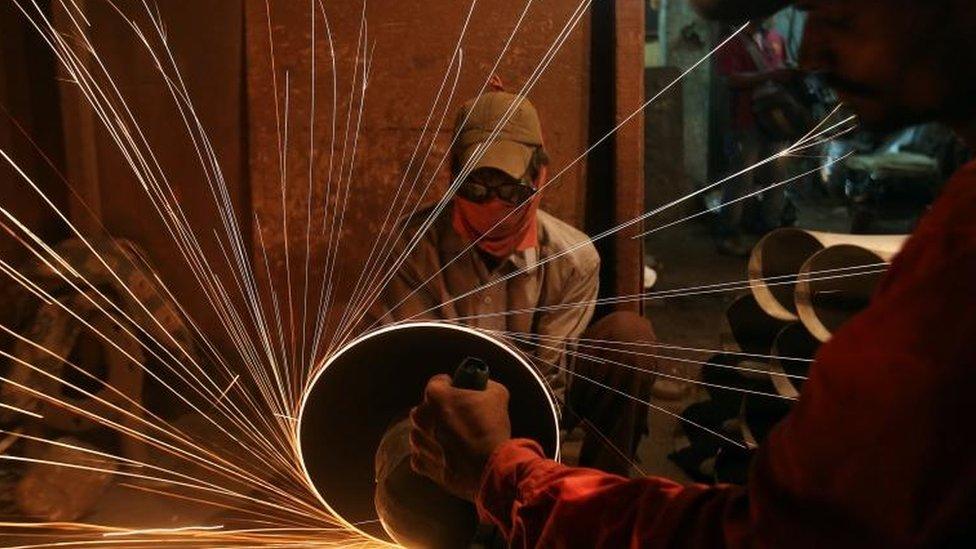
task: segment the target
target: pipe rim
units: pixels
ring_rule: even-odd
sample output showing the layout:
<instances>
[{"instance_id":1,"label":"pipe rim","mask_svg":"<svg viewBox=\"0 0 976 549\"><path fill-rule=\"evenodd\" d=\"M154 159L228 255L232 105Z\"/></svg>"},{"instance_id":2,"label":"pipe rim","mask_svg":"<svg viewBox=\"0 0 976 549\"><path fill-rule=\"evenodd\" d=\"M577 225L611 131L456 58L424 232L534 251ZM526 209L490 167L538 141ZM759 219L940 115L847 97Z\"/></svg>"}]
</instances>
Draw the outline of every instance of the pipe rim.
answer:
<instances>
[{"instance_id":1,"label":"pipe rim","mask_svg":"<svg viewBox=\"0 0 976 549\"><path fill-rule=\"evenodd\" d=\"M853 276L869 276L865 274L853 274L870 268L871 263L881 263L888 260L883 254L868 248L852 244L839 244L825 248L811 256L805 263L798 274L798 280L795 287L794 298L798 318L811 334L820 341L825 343L832 338L837 329L859 313L853 313L836 328L832 329L825 321L822 315L822 309L814 301L814 291L826 281L813 278L811 273L818 272L822 268L845 268ZM848 254L843 267L834 266L828 260L839 260L840 254ZM877 283L883 276L879 273L869 275L875 280L871 287L876 287ZM868 292L863 298L869 299L874 292ZM826 261L824 265L819 264Z\"/></svg>"},{"instance_id":2,"label":"pipe rim","mask_svg":"<svg viewBox=\"0 0 976 549\"><path fill-rule=\"evenodd\" d=\"M767 279L771 277L798 277L805 263L814 255L822 251L825 247L815 233L801 229L789 227L777 229L764 236L753 248L748 261L748 280L750 289L761 309L778 320L789 322L797 321L799 317L797 312L789 308L795 305L792 296L794 290L778 292L791 295L788 301L777 296ZM795 268L784 263L789 268L773 270L768 265L767 255L772 254L771 247L797 247L802 245L810 248L802 251L803 259L794 261ZM774 287L790 286L782 283L789 278L773 280ZM795 289L796 282L792 285ZM776 254L778 258L782 254Z\"/></svg>"},{"instance_id":3,"label":"pipe rim","mask_svg":"<svg viewBox=\"0 0 976 549\"><path fill-rule=\"evenodd\" d=\"M451 329L473 335L495 344L508 353L531 374L532 378L540 385L550 407L555 428L555 461L561 461L561 436L559 428L559 414L549 385L534 367L524 358L523 354L509 344L474 328L458 324L434 321L423 321L419 322L409 322L387 326L365 333L342 347L331 356L325 359L316 373L311 377L302 394L300 407L294 426L293 435L296 442L297 455L303 478L308 487L325 509L343 525L369 540L393 547L400 546L372 535L355 526L335 510L322 495L313 481L306 467L302 447L301 429L307 402L310 395L327 369L349 350L369 339L394 330L422 327L433 327Z\"/></svg>"}]
</instances>

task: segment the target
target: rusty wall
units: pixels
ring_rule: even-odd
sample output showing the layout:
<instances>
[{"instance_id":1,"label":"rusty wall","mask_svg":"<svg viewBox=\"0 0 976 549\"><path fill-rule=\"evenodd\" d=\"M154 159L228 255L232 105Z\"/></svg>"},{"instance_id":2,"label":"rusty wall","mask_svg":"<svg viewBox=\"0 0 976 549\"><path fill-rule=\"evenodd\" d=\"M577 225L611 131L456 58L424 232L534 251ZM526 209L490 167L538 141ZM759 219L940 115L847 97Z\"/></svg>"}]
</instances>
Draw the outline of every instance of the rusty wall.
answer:
<instances>
[{"instance_id":1,"label":"rusty wall","mask_svg":"<svg viewBox=\"0 0 976 549\"><path fill-rule=\"evenodd\" d=\"M60 207L67 206L67 191L58 173L63 167L63 151L57 89L57 84L53 77L54 61L43 42L21 22L20 14L11 3L0 3L0 148ZM27 186L13 168L5 161L0 160L0 204L45 238L56 239L64 235L64 230L43 204L42 199ZM0 240L0 252L5 260L25 257L22 247L4 235Z\"/></svg>"},{"instance_id":2,"label":"rusty wall","mask_svg":"<svg viewBox=\"0 0 976 549\"><path fill-rule=\"evenodd\" d=\"M358 140L346 128L352 78L366 66L357 52L362 16L360 0L336 0L325 4L338 64L337 144L332 145L333 85L328 35L321 15L316 20L316 112L310 117L311 19L308 2L271 2L270 14L260 2L247 3L248 99L252 198L265 246L273 250L282 247L287 226L294 286L301 286L304 274L294 272L297 264L301 270L308 222L309 148L314 150L311 172L312 218L317 231L322 225L322 204L329 187L331 165L332 204L336 203L336 186L349 183L351 189L340 240L342 281L354 281L391 204L441 83L448 74L448 91L455 75L447 69L470 4L466 2L369 1L365 30L369 77ZM585 17L529 95L540 111L548 150L557 171L587 148L588 129L589 19ZM429 159L421 171L420 188L433 178L434 188L422 200L430 203L440 197L448 180L447 165L436 167L446 152L456 109L481 88L525 4L500 0L478 1L463 43L463 63L443 127L437 133ZM568 0L535 1L497 72L510 90L520 90L578 4ZM577 226L583 227L585 164L579 163L544 198L543 207ZM312 265L315 272L328 246L324 238L312 238ZM286 88L288 113L288 149L285 163L278 156L284 137ZM283 273L285 257L275 254L275 272ZM359 96L354 94L352 129L356 127ZM446 100L440 102L433 124L440 119ZM277 285L287 285L287 277L279 275ZM282 208L282 179L284 183L286 208ZM315 136L309 144L309 132L313 121ZM355 161L352 156L352 142L357 143Z\"/></svg>"},{"instance_id":3,"label":"rusty wall","mask_svg":"<svg viewBox=\"0 0 976 549\"><path fill-rule=\"evenodd\" d=\"M614 223L621 223L639 217L644 211L645 200L643 179L645 170L644 145L644 117L645 89L643 56L645 39L644 2L615 2L613 6L613 23L614 79L613 83L614 111L614 125L620 129L614 134L613 149ZM643 239L635 238L641 231L642 223L621 230L614 238L611 274L614 280L612 295L635 295L643 290ZM628 304L618 304L615 309L642 312L642 302L636 301Z\"/></svg>"},{"instance_id":4,"label":"rusty wall","mask_svg":"<svg viewBox=\"0 0 976 549\"><path fill-rule=\"evenodd\" d=\"M3 1L0 5L0 149L18 165L58 208L68 209L67 189L59 174L64 165L56 81L53 77L54 57L47 54L46 46L34 33L20 24L19 14L11 3ZM5 160L0 160L0 206L45 240L56 241L64 237L67 231L38 194L34 192ZM5 275L0 275L0 324L9 328L19 328L30 313L30 301L17 284ZM29 259L29 252L5 231L0 230L0 258L8 264L18 267ZM0 348L6 348L10 338L0 333Z\"/></svg>"},{"instance_id":5,"label":"rusty wall","mask_svg":"<svg viewBox=\"0 0 976 549\"><path fill-rule=\"evenodd\" d=\"M248 230L257 225L262 231L244 235L251 241L258 273L264 272L263 251L268 249L272 284L284 304L287 287L295 297L304 291L305 238L309 238L309 280L319 280L329 248L337 251L339 282L352 285L388 212L400 180L416 181L419 189L433 183L428 193L414 192L415 201L434 202L444 189L449 175L444 158L456 108L480 89L526 4L492 0L481 0L470 14L459 71L449 63L471 3L372 1L363 16L361 0L338 0L322 3L279 1L173 0L157 5L168 43L215 151L240 221ZM209 307L116 145L83 104L76 89L68 82L48 94L60 103L63 121L55 117L39 130L52 139L40 147L53 153L79 199L62 190L60 199L79 225L91 231L103 226L114 236L132 239L144 248L171 288L207 331L219 331ZM213 200L179 114L151 58L122 17L105 2L76 0L90 21L94 46L138 121L201 243L223 280L232 280L220 266L224 255L212 234L218 223ZM615 121L633 108L641 83L610 93L614 105L592 104L594 84L611 90L619 79L633 76L630 68L643 50L629 47L641 29L627 27L634 8L616 14L625 39L596 58L591 36L591 13L587 12L529 94L540 112L554 172L558 172L587 148L594 135L593 110L615 109L609 120ZM607 143L628 177L588 177L585 161L568 170L544 197L543 207L582 229L589 215L586 186L607 186L628 205L613 207L617 217L639 210L641 198L621 192L642 164L627 144L640 146L626 131ZM534 1L496 72L512 91L522 88L579 3L575 0ZM421 141L420 155L431 154L408 171L407 166L441 84L447 84L433 112L434 139ZM323 203L346 203L337 246L330 246L324 227L340 227L339 218L325 223ZM311 110L312 11L324 5L329 25L319 12L315 19L316 109ZM0 82L23 97L28 82L56 80L49 72ZM148 30L142 3L122 4L126 15ZM590 82L592 63L613 66L605 82ZM365 68L370 72L364 96L357 87ZM292 278L285 276L285 241ZM639 263L639 252L626 255Z\"/></svg>"},{"instance_id":6,"label":"rusty wall","mask_svg":"<svg viewBox=\"0 0 976 549\"><path fill-rule=\"evenodd\" d=\"M207 332L219 337L220 328L195 279L191 277L184 260L122 153L72 84L64 84L61 89L65 141L73 145L67 147L67 176L82 199L71 205L73 221L90 232L102 227L114 237L130 239L144 249L161 277ZM83 3L95 51L123 95L185 215L217 273L232 285L213 231L219 227L215 205L201 165L173 99L150 54L123 17L106 2L90 0ZM167 40L199 119L210 137L231 197L247 230L249 191L243 164L243 15L241 2L221 0L174 0L158 3L158 17L163 21ZM153 30L141 3L122 4L125 16L136 22L148 37L158 56L167 55L159 40L153 40Z\"/></svg>"}]
</instances>

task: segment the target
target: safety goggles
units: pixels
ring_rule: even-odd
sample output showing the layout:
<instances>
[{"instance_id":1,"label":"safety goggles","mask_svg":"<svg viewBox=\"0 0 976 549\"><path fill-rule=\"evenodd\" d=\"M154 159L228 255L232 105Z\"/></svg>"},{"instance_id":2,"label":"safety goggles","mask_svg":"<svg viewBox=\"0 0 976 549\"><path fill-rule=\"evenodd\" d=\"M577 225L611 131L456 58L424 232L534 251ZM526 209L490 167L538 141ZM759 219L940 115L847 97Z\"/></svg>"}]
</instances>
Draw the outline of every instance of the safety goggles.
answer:
<instances>
[{"instance_id":1,"label":"safety goggles","mask_svg":"<svg viewBox=\"0 0 976 549\"><path fill-rule=\"evenodd\" d=\"M485 203L495 197L511 205L519 205L532 197L538 191L524 177L522 182L514 180L501 182L497 179L491 178L485 180L475 177L470 177L460 185L457 192L458 196L475 203Z\"/></svg>"}]
</instances>

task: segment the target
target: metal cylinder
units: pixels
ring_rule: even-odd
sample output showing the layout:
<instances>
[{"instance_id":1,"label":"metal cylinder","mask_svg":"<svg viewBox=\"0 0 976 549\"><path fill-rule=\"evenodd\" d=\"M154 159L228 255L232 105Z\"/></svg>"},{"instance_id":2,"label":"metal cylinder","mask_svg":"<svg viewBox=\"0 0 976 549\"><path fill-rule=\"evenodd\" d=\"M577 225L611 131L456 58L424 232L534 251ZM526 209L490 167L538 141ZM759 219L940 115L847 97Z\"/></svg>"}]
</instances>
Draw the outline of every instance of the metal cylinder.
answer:
<instances>
[{"instance_id":1,"label":"metal cylinder","mask_svg":"<svg viewBox=\"0 0 976 549\"><path fill-rule=\"evenodd\" d=\"M894 254L888 250L876 250L853 244L843 244L829 247L811 256L801 268L795 290L794 299L797 315L812 335L822 342L826 342L841 325L866 307L883 275L884 265Z\"/></svg>"},{"instance_id":2,"label":"metal cylinder","mask_svg":"<svg viewBox=\"0 0 976 549\"><path fill-rule=\"evenodd\" d=\"M770 378L777 393L788 398L799 398L803 380L807 376L811 363L821 343L809 333L802 323L794 323L783 328L777 336L772 351L772 358L770 362Z\"/></svg>"},{"instance_id":3,"label":"metal cylinder","mask_svg":"<svg viewBox=\"0 0 976 549\"><path fill-rule=\"evenodd\" d=\"M530 438L539 442L548 456L558 460L559 436L557 407L545 382L518 350L503 341L471 328L447 323L425 322L395 325L370 332L345 346L322 363L304 392L297 424L298 456L309 486L325 507L347 526L379 541L431 547L446 539L461 539L477 525L471 505L444 494L432 483L411 473L404 459L408 452L405 438L408 427L401 422L423 397L423 391L429 379L436 374L452 374L464 358L477 357L489 366L492 380L505 385L511 395L509 409L513 437Z\"/></svg>"},{"instance_id":4,"label":"metal cylinder","mask_svg":"<svg viewBox=\"0 0 976 549\"><path fill-rule=\"evenodd\" d=\"M808 260L821 251L832 246L849 245L863 248L889 258L896 254L908 237L904 235L856 235L810 231L794 228L786 228L773 231L764 237L754 248L750 257L748 269L750 287L760 307L774 318L789 322L800 320L795 298L796 281Z\"/></svg>"},{"instance_id":5,"label":"metal cylinder","mask_svg":"<svg viewBox=\"0 0 976 549\"><path fill-rule=\"evenodd\" d=\"M772 317L760 307L754 295L748 294L738 297L726 310L726 319L735 342L741 351L748 353L765 355L769 354L777 335L788 322L783 321Z\"/></svg>"}]
</instances>

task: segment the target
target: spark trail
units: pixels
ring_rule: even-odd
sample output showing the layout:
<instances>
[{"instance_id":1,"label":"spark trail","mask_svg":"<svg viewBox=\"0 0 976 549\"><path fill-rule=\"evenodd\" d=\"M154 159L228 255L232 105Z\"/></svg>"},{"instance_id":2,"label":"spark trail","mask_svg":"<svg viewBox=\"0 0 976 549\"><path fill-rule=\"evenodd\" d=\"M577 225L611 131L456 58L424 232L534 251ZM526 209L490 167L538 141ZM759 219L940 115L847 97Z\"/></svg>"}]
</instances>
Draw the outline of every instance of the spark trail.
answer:
<instances>
[{"instance_id":1,"label":"spark trail","mask_svg":"<svg viewBox=\"0 0 976 549\"><path fill-rule=\"evenodd\" d=\"M56 292L35 278L37 270L0 259L0 271L12 284L66 316L152 382L200 425L164 417L135 396L105 382L43 341L4 325L1 332L65 368L55 373L4 350L0 356L29 375L26 382L3 375L0 384L151 451L143 458L115 449L91 448L36 431L0 430L13 445L0 452L0 462L113 475L122 490L209 508L217 518L184 525L131 528L75 522L0 522L11 547L195 547L259 548L375 546L378 542L322 507L298 458L296 417L311 381L325 360L367 329L362 320L487 149L483 147L456 173L419 227L411 233L401 219L417 215L420 201L429 196L451 154L436 154L435 139L442 132L470 62L464 52L482 2L473 0L460 9L459 29L423 123L385 212L376 212L380 227L345 296L343 233L357 175L370 88L375 85L377 35L365 1L356 5L359 18L353 37L341 36L330 22L330 2L310 0L307 6L309 46L308 103L302 105L300 70L278 60L282 50L271 1L263 3L272 95L267 100L274 111L275 173L261 174L277 181L275 216L236 208L215 147L191 97L159 7L145 0L124 4L104 0L154 68L158 88L176 110L173 125L186 141L217 225L211 232L198 227L131 100L98 47L99 22L76 0L53 3L66 16L60 25L38 0L18 0L13 4L27 26L43 41L152 206L152 220L178 251L175 261L197 290L192 298L176 295L157 272L149 272L154 297L169 303L192 336L191 346L175 338L112 260L120 244L100 245L106 234L86 234L7 151L0 148L0 161L84 249L123 299L114 298L81 264L45 241L9 208L0 203L0 227L61 290ZM559 54L586 19L593 0L580 0L547 38L549 43L515 94L525 98L553 68ZM556 184L572 169L735 37L741 28L570 160L544 186ZM850 129L852 118L831 125L827 118L790 147L732 177L782 157L797 156ZM484 92L510 55L537 2L525 0L476 92ZM736 290L744 283L737 282L558 305L576 307ZM666 344L636 345L626 352L713 368L709 362L661 353L706 351ZM0 411L43 425L44 414L4 401ZM319 117L322 98L315 90L323 72L329 73L330 109L324 125ZM513 341L558 348L565 342L519 333L495 333ZM586 244L653 218L675 202L593 236ZM190 312L204 307L216 318L216 332L205 330ZM607 342L588 340L569 352L580 357L605 349ZM493 144L522 101L513 105L488 137ZM612 387L604 387L664 414L676 414ZM320 274L313 263L314 241L325 242ZM59 452L51 459L21 451L27 445ZM292 203L303 198L303 219L289 216ZM97 392L76 381L74 373L102 385ZM842 277L864 274L838 270L810 275ZM307 109L307 141L299 137L303 110ZM63 396L66 389L87 399L83 406ZM266 230L284 234L283 245L266 238ZM294 156L307 157L307 170L294 167ZM128 255L121 254L129 267L147 268ZM278 256L283 257L284 277L275 277ZM325 189L321 203L314 203L316 187ZM302 245L292 250L290 236L298 234ZM769 284L793 284L795 279L775 278ZM318 156L328 156L327 167L319 172ZM253 226L255 237L250 243L244 224ZM329 143L316 139L323 127ZM207 252L211 237L219 253ZM328 54L316 53L322 39ZM467 323L473 316L446 320ZM694 425L727 440L721 433Z\"/></svg>"}]
</instances>

